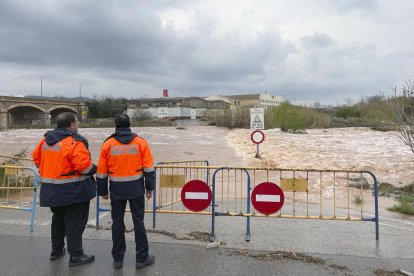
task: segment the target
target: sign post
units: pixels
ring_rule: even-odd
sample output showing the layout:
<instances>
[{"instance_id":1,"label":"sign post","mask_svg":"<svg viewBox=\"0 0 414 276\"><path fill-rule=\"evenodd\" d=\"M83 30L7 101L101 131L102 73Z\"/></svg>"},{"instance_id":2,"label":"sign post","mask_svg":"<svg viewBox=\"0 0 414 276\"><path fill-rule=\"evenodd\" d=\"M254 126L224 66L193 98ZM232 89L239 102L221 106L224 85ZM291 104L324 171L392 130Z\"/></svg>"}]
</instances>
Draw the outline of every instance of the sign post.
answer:
<instances>
[{"instance_id":1,"label":"sign post","mask_svg":"<svg viewBox=\"0 0 414 276\"><path fill-rule=\"evenodd\" d=\"M264 134L260 130L264 130L264 109L262 108L250 108L250 120L251 124L250 125L252 130L256 130L251 134L251 139L256 145L256 158L260 158L259 149L259 144L263 142L264 138Z\"/></svg>"},{"instance_id":2,"label":"sign post","mask_svg":"<svg viewBox=\"0 0 414 276\"><path fill-rule=\"evenodd\" d=\"M251 137L252 142L256 144L256 158L260 158L259 149L259 144L263 142L265 138L265 136L263 132L259 130L256 130L252 132Z\"/></svg>"}]
</instances>

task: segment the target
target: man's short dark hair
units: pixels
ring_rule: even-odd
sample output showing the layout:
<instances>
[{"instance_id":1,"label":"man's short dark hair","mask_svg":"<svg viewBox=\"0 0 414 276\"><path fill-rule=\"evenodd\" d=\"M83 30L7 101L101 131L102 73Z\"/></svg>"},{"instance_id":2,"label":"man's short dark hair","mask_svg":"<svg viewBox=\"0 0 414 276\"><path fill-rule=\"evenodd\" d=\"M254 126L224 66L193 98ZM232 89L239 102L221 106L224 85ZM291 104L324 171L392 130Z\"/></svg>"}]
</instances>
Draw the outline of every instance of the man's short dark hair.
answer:
<instances>
[{"instance_id":1,"label":"man's short dark hair","mask_svg":"<svg viewBox=\"0 0 414 276\"><path fill-rule=\"evenodd\" d=\"M69 128L71 125L71 123L75 123L76 121L76 116L74 113L68 112L63 112L59 114L58 114L56 118L57 129L58 128Z\"/></svg>"},{"instance_id":2,"label":"man's short dark hair","mask_svg":"<svg viewBox=\"0 0 414 276\"><path fill-rule=\"evenodd\" d=\"M116 128L125 127L130 127L130 119L128 115L126 114L115 115L115 124Z\"/></svg>"}]
</instances>

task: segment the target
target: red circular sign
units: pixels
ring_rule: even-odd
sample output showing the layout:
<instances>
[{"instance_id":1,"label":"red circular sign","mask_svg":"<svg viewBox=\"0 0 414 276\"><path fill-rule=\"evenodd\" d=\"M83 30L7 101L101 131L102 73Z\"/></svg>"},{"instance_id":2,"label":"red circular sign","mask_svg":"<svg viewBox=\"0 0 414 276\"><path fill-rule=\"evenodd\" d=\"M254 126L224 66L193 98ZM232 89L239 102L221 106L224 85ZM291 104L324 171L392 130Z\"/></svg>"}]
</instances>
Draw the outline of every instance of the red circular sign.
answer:
<instances>
[{"instance_id":1,"label":"red circular sign","mask_svg":"<svg viewBox=\"0 0 414 276\"><path fill-rule=\"evenodd\" d=\"M185 207L190 210L195 212L199 212L204 210L210 205L212 198L212 193L210 187L204 182L200 180L192 180L185 184L181 191L181 199Z\"/></svg>"},{"instance_id":2,"label":"red circular sign","mask_svg":"<svg viewBox=\"0 0 414 276\"><path fill-rule=\"evenodd\" d=\"M263 214L268 215L273 214L280 210L284 203L284 194L281 188L277 185L271 182L263 182L255 187L253 191L251 196L251 200L252 204L257 211Z\"/></svg>"},{"instance_id":3,"label":"red circular sign","mask_svg":"<svg viewBox=\"0 0 414 276\"><path fill-rule=\"evenodd\" d=\"M265 137L265 136L263 132L259 130L256 130L251 133L251 139L253 143L258 144L262 143L264 141Z\"/></svg>"}]
</instances>

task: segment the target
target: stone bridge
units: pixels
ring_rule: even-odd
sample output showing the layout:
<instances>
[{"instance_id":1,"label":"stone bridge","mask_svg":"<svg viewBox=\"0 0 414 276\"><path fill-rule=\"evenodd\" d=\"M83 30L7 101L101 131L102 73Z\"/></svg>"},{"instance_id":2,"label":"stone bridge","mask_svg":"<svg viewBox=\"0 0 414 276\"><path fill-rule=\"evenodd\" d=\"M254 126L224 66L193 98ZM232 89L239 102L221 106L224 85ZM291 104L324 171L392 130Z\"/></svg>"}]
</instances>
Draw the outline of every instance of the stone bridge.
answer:
<instances>
[{"instance_id":1,"label":"stone bridge","mask_svg":"<svg viewBox=\"0 0 414 276\"><path fill-rule=\"evenodd\" d=\"M0 96L0 129L6 129L12 127L29 127L33 126L48 127L54 122L57 115L62 112L72 112L78 115L79 120L86 116L87 108L85 104L77 102L45 99L37 99L17 97Z\"/></svg>"}]
</instances>

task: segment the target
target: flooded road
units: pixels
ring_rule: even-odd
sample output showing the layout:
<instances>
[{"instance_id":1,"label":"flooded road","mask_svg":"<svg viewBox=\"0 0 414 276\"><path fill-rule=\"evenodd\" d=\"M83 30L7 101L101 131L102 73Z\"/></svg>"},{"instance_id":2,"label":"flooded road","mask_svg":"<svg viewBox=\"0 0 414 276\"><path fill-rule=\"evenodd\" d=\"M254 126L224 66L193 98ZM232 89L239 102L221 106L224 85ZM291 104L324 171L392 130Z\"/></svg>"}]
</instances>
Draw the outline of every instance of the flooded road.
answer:
<instances>
[{"instance_id":1,"label":"flooded road","mask_svg":"<svg viewBox=\"0 0 414 276\"><path fill-rule=\"evenodd\" d=\"M243 166L243 158L237 154L236 150L228 143L225 137L229 132L228 129L204 126L189 126L184 129L177 129L174 127L162 127L132 128L132 130L140 136L148 141L154 156L154 162L180 160L208 160L210 165ZM20 129L16 130L0 131L0 154L7 155L11 155L26 149L29 157L35 146L47 130L45 129ZM80 128L79 133L87 138L89 142L91 154L94 162L98 162L100 149L104 140L113 133L114 128Z\"/></svg>"},{"instance_id":2,"label":"flooded road","mask_svg":"<svg viewBox=\"0 0 414 276\"><path fill-rule=\"evenodd\" d=\"M414 179L414 154L399 140L397 132L378 132L363 128L330 129L324 130L309 130L307 134L296 135L282 132L277 129L265 130L266 138L264 142L260 147L261 159L255 158L256 147L250 140L250 130L241 129L231 130L209 126L188 126L184 129L177 129L173 127L159 127L133 128L132 130L149 142L156 162L184 160L208 160L211 166L246 166L309 169L338 169L368 170L374 173L380 182L388 182L398 186L410 184ZM29 157L36 144L47 130L42 129L0 131L0 155L12 155L26 148ZM97 163L102 142L113 132L113 128L83 128L78 131L89 140L91 154L95 163ZM385 208L393 205L394 201L390 198L381 198L380 203ZM337 198L345 197L347 191L337 190ZM314 186L315 194L319 188Z\"/></svg>"},{"instance_id":3,"label":"flooded road","mask_svg":"<svg viewBox=\"0 0 414 276\"><path fill-rule=\"evenodd\" d=\"M291 134L282 132L278 129L265 130L266 139L260 147L261 159L254 158L256 151L256 147L250 140L250 130L242 129L231 130L209 126L188 126L184 129L177 129L173 127L157 127L133 128L134 132L148 141L152 150L156 162L178 160L208 160L210 165L223 166L259 166L285 168L314 169L340 169L369 170L375 174L379 182L387 182L397 186L407 185L414 181L414 154L401 141L398 137L398 132L381 132L363 128L322 129L308 130L308 134ZM24 149L28 150L28 157L38 141L47 130L43 129L20 129L0 132L0 154L14 154ZM113 133L113 128L82 128L78 131L89 140L90 149L94 162L98 161L100 148L104 140Z\"/></svg>"},{"instance_id":4,"label":"flooded road","mask_svg":"<svg viewBox=\"0 0 414 276\"><path fill-rule=\"evenodd\" d=\"M278 129L265 130L266 139L260 146L261 159L255 159L256 149L250 140L250 130L239 129L229 132L227 139L244 159L247 165L252 166L305 169L359 170L368 170L375 174L379 182L387 182L397 186L402 186L410 184L414 181L414 155L410 150L399 138L399 133L394 131L386 132L373 131L367 128L342 128L338 129L309 129L307 134L293 134L282 132Z\"/></svg>"}]
</instances>

